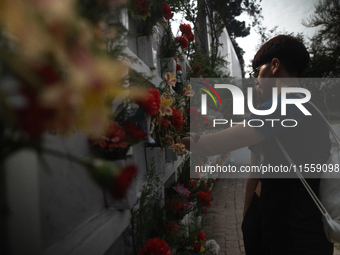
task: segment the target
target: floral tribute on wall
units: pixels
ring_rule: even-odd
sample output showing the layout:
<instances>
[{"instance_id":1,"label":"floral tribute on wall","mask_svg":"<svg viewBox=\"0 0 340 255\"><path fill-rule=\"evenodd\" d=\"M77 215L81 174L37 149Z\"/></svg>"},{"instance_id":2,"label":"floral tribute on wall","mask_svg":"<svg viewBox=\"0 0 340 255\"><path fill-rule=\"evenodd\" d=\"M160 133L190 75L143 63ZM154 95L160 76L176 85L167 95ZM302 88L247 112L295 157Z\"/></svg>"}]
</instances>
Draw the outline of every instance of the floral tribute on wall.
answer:
<instances>
[{"instance_id":1,"label":"floral tribute on wall","mask_svg":"<svg viewBox=\"0 0 340 255\"><path fill-rule=\"evenodd\" d=\"M166 80L163 85L158 88L160 92L160 108L158 112L154 117L152 122L155 126L153 134L153 138L157 146L165 147L166 146L176 152L182 154L185 150L184 146L181 142L181 135L186 135L189 130L189 122L188 117L186 113L189 103L188 98L194 95L193 91L191 91L191 85L184 86L182 91L175 92L170 88L176 85L177 80L174 73L166 73L165 78Z\"/></svg>"},{"instance_id":2,"label":"floral tribute on wall","mask_svg":"<svg viewBox=\"0 0 340 255\"><path fill-rule=\"evenodd\" d=\"M120 103L116 109L112 118L109 122L106 132L102 135L97 137L91 137L90 142L93 154L99 157L116 160L119 159L124 159L130 147L142 141L147 141L148 129L145 115L152 117L157 114L161 106L161 99L159 95L159 91L155 88L149 87L144 91L143 96L138 98L135 100L127 100Z\"/></svg>"},{"instance_id":3,"label":"floral tribute on wall","mask_svg":"<svg viewBox=\"0 0 340 255\"><path fill-rule=\"evenodd\" d=\"M179 170L178 181L171 184L169 188L165 190L165 204L160 189L162 184L153 164L146 175L146 183L142 189L142 193L134 208L131 211L132 215L131 224L133 243L135 254L160 254L159 251L169 252L180 255L191 254L209 255L218 254L219 247L214 239L207 240L205 235L201 229L201 224L197 221L198 217L208 212L212 202L211 193L211 189L216 181L212 179L203 180L198 177L194 179L190 178L190 156L187 155L182 167ZM186 215L191 215L191 221L182 221ZM148 228L145 227L147 223Z\"/></svg>"}]
</instances>

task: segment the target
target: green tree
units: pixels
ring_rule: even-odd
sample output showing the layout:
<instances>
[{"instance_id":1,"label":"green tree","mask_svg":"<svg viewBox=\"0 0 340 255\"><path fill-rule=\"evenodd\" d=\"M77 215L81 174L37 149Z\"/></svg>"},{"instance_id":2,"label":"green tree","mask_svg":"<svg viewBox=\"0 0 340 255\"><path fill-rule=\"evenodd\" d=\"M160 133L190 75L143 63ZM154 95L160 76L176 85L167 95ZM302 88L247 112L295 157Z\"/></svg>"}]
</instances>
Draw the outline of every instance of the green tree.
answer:
<instances>
[{"instance_id":1,"label":"green tree","mask_svg":"<svg viewBox=\"0 0 340 255\"><path fill-rule=\"evenodd\" d=\"M313 15L308 19L301 23L307 27L318 27L319 29L316 35L311 38L311 43L310 52L312 57L311 64L310 76L315 77L339 77L340 75L340 25L340 0L321 0L315 6L315 10Z\"/></svg>"}]
</instances>

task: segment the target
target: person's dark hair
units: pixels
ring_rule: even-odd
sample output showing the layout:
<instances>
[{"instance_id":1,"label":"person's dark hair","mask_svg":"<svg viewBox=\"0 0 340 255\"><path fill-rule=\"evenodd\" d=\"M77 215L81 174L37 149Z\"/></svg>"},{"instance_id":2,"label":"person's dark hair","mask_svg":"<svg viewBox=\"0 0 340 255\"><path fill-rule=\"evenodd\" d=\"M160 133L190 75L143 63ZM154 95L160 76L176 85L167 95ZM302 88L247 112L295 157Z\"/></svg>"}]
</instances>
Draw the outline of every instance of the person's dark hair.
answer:
<instances>
[{"instance_id":1,"label":"person's dark hair","mask_svg":"<svg viewBox=\"0 0 340 255\"><path fill-rule=\"evenodd\" d=\"M268 41L263 45L261 47L255 55L252 64L253 69L255 69L259 66L268 63L270 63L273 58L278 58L285 69L290 75L295 76L299 76L306 68L308 64L310 57L308 52L306 48L302 42L295 38L291 36L287 35L280 35L273 38Z\"/></svg>"}]
</instances>

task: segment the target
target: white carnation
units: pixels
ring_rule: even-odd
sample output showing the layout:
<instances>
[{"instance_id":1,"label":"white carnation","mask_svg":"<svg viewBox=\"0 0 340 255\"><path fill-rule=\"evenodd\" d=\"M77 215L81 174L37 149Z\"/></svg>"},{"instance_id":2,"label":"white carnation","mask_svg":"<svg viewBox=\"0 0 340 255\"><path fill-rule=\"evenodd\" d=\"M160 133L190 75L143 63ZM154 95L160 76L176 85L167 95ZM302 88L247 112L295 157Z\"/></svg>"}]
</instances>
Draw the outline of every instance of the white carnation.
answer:
<instances>
[{"instance_id":1,"label":"white carnation","mask_svg":"<svg viewBox=\"0 0 340 255\"><path fill-rule=\"evenodd\" d=\"M204 246L205 252L206 250L206 255L218 255L219 251L220 251L220 247L215 240L212 239L207 241L206 242Z\"/></svg>"}]
</instances>

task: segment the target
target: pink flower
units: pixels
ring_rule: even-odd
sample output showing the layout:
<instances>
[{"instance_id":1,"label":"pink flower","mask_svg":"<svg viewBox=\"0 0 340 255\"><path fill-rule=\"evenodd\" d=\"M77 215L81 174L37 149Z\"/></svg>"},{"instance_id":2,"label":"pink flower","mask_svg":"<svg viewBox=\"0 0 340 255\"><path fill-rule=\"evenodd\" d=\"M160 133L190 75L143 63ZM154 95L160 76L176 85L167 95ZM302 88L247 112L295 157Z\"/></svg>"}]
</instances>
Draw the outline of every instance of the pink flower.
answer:
<instances>
[{"instance_id":1,"label":"pink flower","mask_svg":"<svg viewBox=\"0 0 340 255\"><path fill-rule=\"evenodd\" d=\"M193 204L189 202L189 196L191 192L186 188L185 188L183 184L178 183L177 186L173 187L173 188L180 196L182 200L183 204L183 206L184 210L185 210Z\"/></svg>"},{"instance_id":2,"label":"pink flower","mask_svg":"<svg viewBox=\"0 0 340 255\"><path fill-rule=\"evenodd\" d=\"M185 188L183 184L178 183L177 186L173 187L174 190L181 196L186 196L186 197L190 195L188 194L192 193L186 188Z\"/></svg>"}]
</instances>

